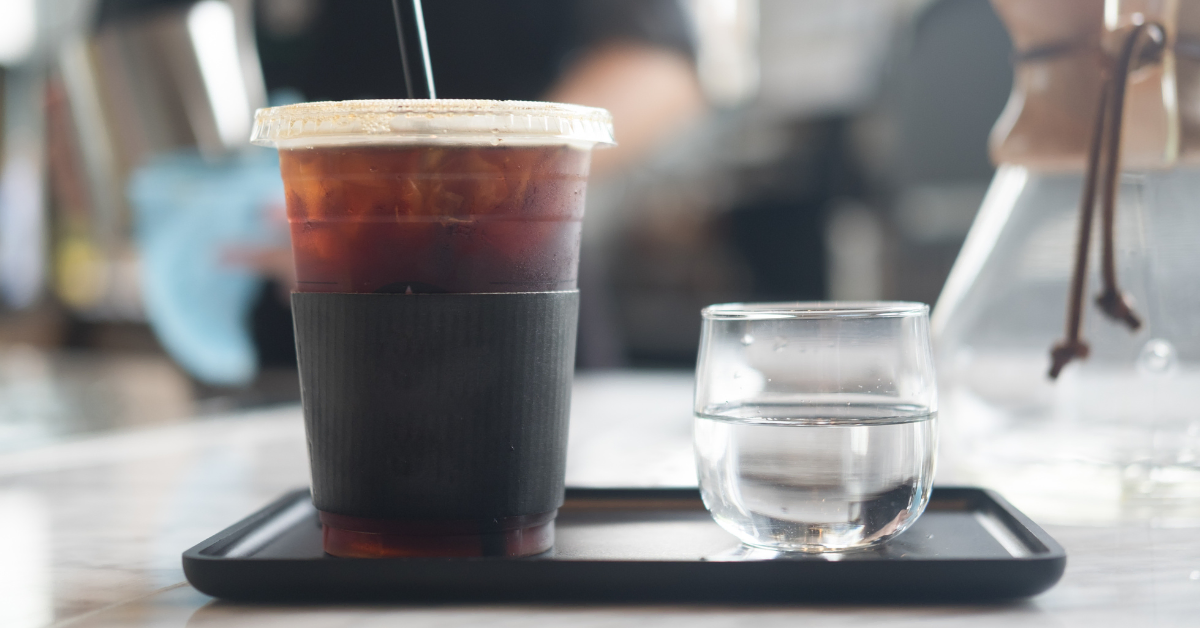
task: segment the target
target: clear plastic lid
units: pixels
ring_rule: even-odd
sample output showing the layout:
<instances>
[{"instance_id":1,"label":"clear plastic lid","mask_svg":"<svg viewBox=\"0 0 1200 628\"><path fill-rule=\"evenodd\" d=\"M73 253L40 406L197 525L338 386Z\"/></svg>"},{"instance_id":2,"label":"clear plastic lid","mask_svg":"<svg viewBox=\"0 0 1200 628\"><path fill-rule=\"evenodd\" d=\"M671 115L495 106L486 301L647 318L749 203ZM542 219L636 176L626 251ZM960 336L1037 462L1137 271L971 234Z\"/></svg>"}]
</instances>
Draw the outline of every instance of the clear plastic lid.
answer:
<instances>
[{"instance_id":1,"label":"clear plastic lid","mask_svg":"<svg viewBox=\"0 0 1200 628\"><path fill-rule=\"evenodd\" d=\"M541 102L437 99L433 100L369 100L303 103L263 109L256 111L251 143L282 149L335 145L410 144L468 145L570 145L582 148L615 144L611 116L606 110L575 105Z\"/></svg>"}]
</instances>

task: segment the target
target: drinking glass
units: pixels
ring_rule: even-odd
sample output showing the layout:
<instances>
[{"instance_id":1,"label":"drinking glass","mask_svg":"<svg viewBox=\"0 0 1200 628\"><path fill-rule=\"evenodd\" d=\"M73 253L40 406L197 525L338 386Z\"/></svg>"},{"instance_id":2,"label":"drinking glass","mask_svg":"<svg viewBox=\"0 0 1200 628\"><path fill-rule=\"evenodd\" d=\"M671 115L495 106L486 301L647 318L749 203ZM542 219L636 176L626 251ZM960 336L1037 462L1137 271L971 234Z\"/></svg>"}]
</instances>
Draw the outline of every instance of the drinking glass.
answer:
<instances>
[{"instance_id":1,"label":"drinking glass","mask_svg":"<svg viewBox=\"0 0 1200 628\"><path fill-rule=\"evenodd\" d=\"M926 304L905 302L717 304L704 309L695 398L695 451L702 499L717 523L748 545L779 551L821 552L876 546L912 526L928 503L935 469L937 397Z\"/></svg>"}]
</instances>

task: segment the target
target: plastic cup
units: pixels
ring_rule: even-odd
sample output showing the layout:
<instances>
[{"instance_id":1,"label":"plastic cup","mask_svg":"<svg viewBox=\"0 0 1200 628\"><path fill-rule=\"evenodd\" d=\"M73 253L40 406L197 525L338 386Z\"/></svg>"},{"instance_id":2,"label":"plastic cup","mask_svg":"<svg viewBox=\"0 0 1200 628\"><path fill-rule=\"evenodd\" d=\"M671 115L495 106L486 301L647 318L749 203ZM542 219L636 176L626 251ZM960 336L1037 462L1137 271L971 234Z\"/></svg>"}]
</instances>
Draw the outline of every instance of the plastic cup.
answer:
<instances>
[{"instance_id":1,"label":"plastic cup","mask_svg":"<svg viewBox=\"0 0 1200 628\"><path fill-rule=\"evenodd\" d=\"M565 104L460 100L374 100L299 104L257 111L252 142L279 149L299 293L423 295L478 295L479 304L497 302L486 295L521 293L535 299L575 290L585 193L592 148L613 143L610 115L602 110ZM395 438L412 416L331 419L320 413L343 394L309 382L326 344L305 333L297 310L297 339L316 506L322 511L326 551L341 556L417 556L530 555L552 546L554 509L541 512L496 508L465 517L461 508L442 515L420 509L421 490L396 490L438 470L422 469L412 455L400 454L367 470L357 469L352 450L330 460L322 444L349 431L380 431L348 435L366 449L373 440ZM522 498L522 503L561 503L566 417L534 418L528 420L558 425L514 426L513 431L543 430L551 442L546 451L518 451L488 473L496 477L519 476L502 465L535 467L552 476L538 490L558 493ZM381 471L398 475L375 493L417 505L407 510L385 504L327 507L340 501L319 478ZM458 436L439 434L424 445L434 452L441 446L465 457L468 450L446 439L468 439L492 425L487 410L453 417L469 426ZM397 363L354 364L348 367L388 370L415 352L402 343L393 349ZM511 355L496 359L496 368L526 368ZM471 312L476 301L458 299L455 312ZM419 516L361 516L391 511L423 513ZM496 333L513 318L495 316ZM528 343L547 342L531 331ZM405 447L423 446L406 436ZM432 408L443 400L423 400ZM523 301L516 294L503 303Z\"/></svg>"}]
</instances>

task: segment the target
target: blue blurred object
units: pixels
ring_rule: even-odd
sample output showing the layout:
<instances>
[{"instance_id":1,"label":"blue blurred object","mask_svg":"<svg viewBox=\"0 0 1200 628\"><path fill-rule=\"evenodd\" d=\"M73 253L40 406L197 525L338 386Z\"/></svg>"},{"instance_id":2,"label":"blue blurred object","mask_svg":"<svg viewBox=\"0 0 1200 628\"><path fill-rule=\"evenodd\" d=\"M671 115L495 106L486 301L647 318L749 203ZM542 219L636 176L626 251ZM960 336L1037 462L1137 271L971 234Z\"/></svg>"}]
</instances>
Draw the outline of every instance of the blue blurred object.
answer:
<instances>
[{"instance_id":1,"label":"blue blurred object","mask_svg":"<svg viewBox=\"0 0 1200 628\"><path fill-rule=\"evenodd\" d=\"M144 306L150 323L166 351L195 378L210 385L245 385L254 378L259 364L250 329L251 309L260 291L262 279L251 271L230 265L224 258L230 247L281 246L286 235L269 221L268 208L285 202L276 151L255 149L217 162L206 161L196 152L164 153L136 171L130 180L129 195L135 214L135 230L141 257Z\"/></svg>"}]
</instances>

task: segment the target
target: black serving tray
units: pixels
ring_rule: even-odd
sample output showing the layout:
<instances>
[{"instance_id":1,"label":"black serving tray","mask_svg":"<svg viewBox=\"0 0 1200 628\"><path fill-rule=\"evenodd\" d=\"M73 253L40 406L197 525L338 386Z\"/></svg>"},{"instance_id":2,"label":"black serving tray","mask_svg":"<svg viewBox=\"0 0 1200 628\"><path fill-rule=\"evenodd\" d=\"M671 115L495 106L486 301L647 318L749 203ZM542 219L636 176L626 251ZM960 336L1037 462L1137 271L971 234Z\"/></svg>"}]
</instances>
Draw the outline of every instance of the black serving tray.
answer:
<instances>
[{"instance_id":1,"label":"black serving tray","mask_svg":"<svg viewBox=\"0 0 1200 628\"><path fill-rule=\"evenodd\" d=\"M880 547L827 555L782 555L743 547L708 516L696 489L568 489L557 519L557 543L552 553L525 559L485 558L443 559L342 559L322 553L321 530L307 490L296 490L182 554L187 579L200 591L219 598L247 601L437 600L568 600L777 602L814 600L931 601L993 600L1031 596L1054 586L1065 570L1066 551L1043 530L993 492L973 488L936 488L925 514L906 532Z\"/></svg>"}]
</instances>

